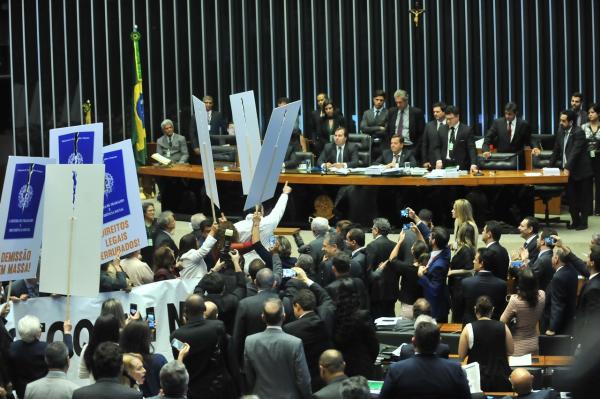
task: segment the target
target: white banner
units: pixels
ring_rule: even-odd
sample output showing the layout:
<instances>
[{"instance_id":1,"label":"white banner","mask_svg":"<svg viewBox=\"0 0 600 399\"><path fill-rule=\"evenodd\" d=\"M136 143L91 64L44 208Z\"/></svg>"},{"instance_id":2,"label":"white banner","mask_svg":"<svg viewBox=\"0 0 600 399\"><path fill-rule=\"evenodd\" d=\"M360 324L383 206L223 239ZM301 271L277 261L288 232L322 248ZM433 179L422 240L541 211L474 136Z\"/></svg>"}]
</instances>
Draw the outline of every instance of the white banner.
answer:
<instances>
[{"instance_id":1,"label":"white banner","mask_svg":"<svg viewBox=\"0 0 600 399\"><path fill-rule=\"evenodd\" d=\"M179 326L179 321L182 316L183 308L187 296L192 293L199 280L195 279L173 279L141 286L134 288L129 294L122 291L107 293L102 293L94 298L72 297L71 302L71 322L73 326L73 343L75 355L71 359L68 375L69 379L81 385L88 385L90 380L79 380L78 375L81 347L89 341L89 336L96 319L100 314L102 303L109 298L115 298L121 301L126 314L131 303L135 303L141 315L145 320L148 310L154 309L156 324L156 339L153 343L154 352L163 354L168 360L173 360L169 339L170 334ZM38 317L45 326L45 331L40 339L50 342L62 339L62 325L65 314L65 297L57 298L45 297L30 299L24 302L14 304L11 313L16 324L19 319L28 314ZM14 325L7 325L8 329L17 327Z\"/></svg>"},{"instance_id":2,"label":"white banner","mask_svg":"<svg viewBox=\"0 0 600 399\"><path fill-rule=\"evenodd\" d=\"M103 161L105 165L104 188L104 199L103 222L101 254L100 258L102 263L112 260L119 251L122 256L138 250L147 246L147 239L140 196L136 168L130 139L107 146L103 148Z\"/></svg>"},{"instance_id":3,"label":"white banner","mask_svg":"<svg viewBox=\"0 0 600 399\"><path fill-rule=\"evenodd\" d=\"M0 206L0 281L22 279L35 277L38 266L42 237L43 201L45 189L46 173L46 165L55 163L54 159L27 157L17 157L9 156Z\"/></svg>"},{"instance_id":4,"label":"white banner","mask_svg":"<svg viewBox=\"0 0 600 399\"><path fill-rule=\"evenodd\" d=\"M197 128L198 140L203 171L204 182L207 195L217 207L220 207L219 199L217 189L212 150L209 132L209 128L207 112L204 103L200 101L197 97L192 96L195 117Z\"/></svg>"},{"instance_id":5,"label":"white banner","mask_svg":"<svg viewBox=\"0 0 600 399\"><path fill-rule=\"evenodd\" d=\"M260 133L254 95L253 91L249 91L230 95L231 110L234 123L237 152L239 160L243 193L247 195L249 193L258 160L258 157L261 150Z\"/></svg>"}]
</instances>

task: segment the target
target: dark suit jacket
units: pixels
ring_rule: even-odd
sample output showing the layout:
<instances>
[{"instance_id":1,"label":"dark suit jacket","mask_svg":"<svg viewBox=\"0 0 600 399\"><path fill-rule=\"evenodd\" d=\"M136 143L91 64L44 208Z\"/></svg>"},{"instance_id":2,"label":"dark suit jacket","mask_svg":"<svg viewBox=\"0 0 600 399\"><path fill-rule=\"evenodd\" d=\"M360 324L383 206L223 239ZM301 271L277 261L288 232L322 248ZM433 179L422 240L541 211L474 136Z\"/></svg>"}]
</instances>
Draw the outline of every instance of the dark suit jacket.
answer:
<instances>
[{"instance_id":1,"label":"dark suit jacket","mask_svg":"<svg viewBox=\"0 0 600 399\"><path fill-rule=\"evenodd\" d=\"M410 162L412 168L413 167L417 166L417 162L413 154L412 150L408 149L403 149L400 154L398 165L403 168L405 162ZM389 149L385 149L382 153L373 163L375 165L382 164L387 165L393 161L393 152Z\"/></svg>"},{"instance_id":2,"label":"dark suit jacket","mask_svg":"<svg viewBox=\"0 0 600 399\"><path fill-rule=\"evenodd\" d=\"M393 399L403 397L410 398L425 397L429 398L438 397L442 398L470 399L471 395L468 382L460 364L434 355L419 354L406 360L394 363L390 367L379 396L380 399Z\"/></svg>"},{"instance_id":3,"label":"dark suit jacket","mask_svg":"<svg viewBox=\"0 0 600 399\"><path fill-rule=\"evenodd\" d=\"M200 286L200 281L193 292L202 295L207 300L209 300L216 304L218 309L219 318L225 325L226 331L228 334L232 334L237 308L240 300L246 297L246 279L243 272L235 273L236 279L236 286L232 292L224 292L219 294L215 293L205 293Z\"/></svg>"},{"instance_id":4,"label":"dark suit jacket","mask_svg":"<svg viewBox=\"0 0 600 399\"><path fill-rule=\"evenodd\" d=\"M437 126L438 121L434 119L426 124L424 129L423 138L421 146L421 159L422 163L429 162L434 168L436 161L440 158L437 158L436 150L440 145L440 137L439 132ZM444 125L440 125L440 129Z\"/></svg>"},{"instance_id":5,"label":"dark suit jacket","mask_svg":"<svg viewBox=\"0 0 600 399\"><path fill-rule=\"evenodd\" d=\"M492 126L488 130L484 138L484 142L482 148L484 152L489 150L490 145L493 145L497 152L504 153L516 153L521 154L525 146L531 147L531 129L529 123L519 118L516 119L516 124L512 136L512 140L509 141L506 118L502 117L493 121Z\"/></svg>"},{"instance_id":6,"label":"dark suit jacket","mask_svg":"<svg viewBox=\"0 0 600 399\"><path fill-rule=\"evenodd\" d=\"M489 269L494 275L502 280L506 281L507 277L510 258L507 251L500 243L494 241L488 248L493 252L494 256L494 264Z\"/></svg>"},{"instance_id":7,"label":"dark suit jacket","mask_svg":"<svg viewBox=\"0 0 600 399\"><path fill-rule=\"evenodd\" d=\"M473 135L472 128L466 124L460 123L458 127L458 131L455 132L455 143L453 149L452 159L454 160L461 170L469 170L471 165L477 165L477 155ZM450 133L450 128L446 125L440 126L439 135L440 139L436 154L437 154L437 160L445 161L448 148L448 141Z\"/></svg>"},{"instance_id":8,"label":"dark suit jacket","mask_svg":"<svg viewBox=\"0 0 600 399\"><path fill-rule=\"evenodd\" d=\"M408 106L409 128L409 136L415 150L415 155L419 157L421 144L425 123L423 111L419 108ZM398 108L396 107L388 109L387 132L386 143L389 143L391 136L396 133L396 122L398 115ZM406 119L406 111L404 116Z\"/></svg>"},{"instance_id":9,"label":"dark suit jacket","mask_svg":"<svg viewBox=\"0 0 600 399\"><path fill-rule=\"evenodd\" d=\"M301 339L303 344L305 355L311 378L311 384L314 391L324 384L320 381L319 366L319 357L324 351L332 347L331 341L324 323L319 316L315 312L311 312L298 319L286 324L282 327L285 332Z\"/></svg>"},{"instance_id":10,"label":"dark suit jacket","mask_svg":"<svg viewBox=\"0 0 600 399\"><path fill-rule=\"evenodd\" d=\"M332 136L338 127L346 127L346 122L343 116L339 111L335 111L332 118L334 122L332 127L333 128L329 129L329 120L326 116L319 118L319 124L318 133L316 139L322 143L326 143L330 141L330 136Z\"/></svg>"},{"instance_id":11,"label":"dark suit jacket","mask_svg":"<svg viewBox=\"0 0 600 399\"><path fill-rule=\"evenodd\" d=\"M172 249L176 258L178 255L178 248L176 244L172 238L165 232L163 230L157 229L153 239L154 251L159 248L163 246L167 246Z\"/></svg>"},{"instance_id":12,"label":"dark suit jacket","mask_svg":"<svg viewBox=\"0 0 600 399\"><path fill-rule=\"evenodd\" d=\"M551 249L540 254L534 262L530 263L530 268L536 277L538 282L539 289L546 291L547 288L554 275L555 271L552 265L552 258L553 254Z\"/></svg>"},{"instance_id":13,"label":"dark suit jacket","mask_svg":"<svg viewBox=\"0 0 600 399\"><path fill-rule=\"evenodd\" d=\"M297 168L300 162L298 158L296 158L295 152L300 151L302 150L299 144L298 145L289 143L291 144L289 145L288 145L284 159L284 163L285 167L290 169Z\"/></svg>"},{"instance_id":14,"label":"dark suit jacket","mask_svg":"<svg viewBox=\"0 0 600 399\"><path fill-rule=\"evenodd\" d=\"M579 297L576 316L577 318L577 332L578 338L587 333L597 334L598 328L600 324L600 275L596 275L586 283Z\"/></svg>"},{"instance_id":15,"label":"dark suit jacket","mask_svg":"<svg viewBox=\"0 0 600 399\"><path fill-rule=\"evenodd\" d=\"M393 301L397 300L399 291L398 284L398 273L393 267L386 267L380 275L372 276L380 263L388 259L395 246L394 242L390 240L385 236L379 236L366 246L365 250L367 261L367 267L370 273L369 281L371 297L371 302L376 302Z\"/></svg>"},{"instance_id":16,"label":"dark suit jacket","mask_svg":"<svg viewBox=\"0 0 600 399\"><path fill-rule=\"evenodd\" d=\"M360 309L369 310L369 299L367 290L363 282L360 278L353 277L349 274L339 277L328 285L326 287L327 292L334 301L337 301L338 292L342 283L351 280L351 283L355 290L355 291L359 298L360 304Z\"/></svg>"},{"instance_id":17,"label":"dark suit jacket","mask_svg":"<svg viewBox=\"0 0 600 399\"><path fill-rule=\"evenodd\" d=\"M550 161L550 165L563 168L569 170L569 178L576 181L591 177L593 174L591 159L587 150L587 142L585 134L581 128L573 126L566 146L566 165L562 165L563 157L564 140L566 136L564 129L559 128L556 134L555 144Z\"/></svg>"},{"instance_id":18,"label":"dark suit jacket","mask_svg":"<svg viewBox=\"0 0 600 399\"><path fill-rule=\"evenodd\" d=\"M313 280L320 284L323 288L327 286L336 280L336 277L333 271L333 267L331 259L320 262L317 268L317 272L315 277ZM362 270L360 265L355 261L351 259L350 262L350 276L355 277L360 279L362 275Z\"/></svg>"},{"instance_id":19,"label":"dark suit jacket","mask_svg":"<svg viewBox=\"0 0 600 399\"><path fill-rule=\"evenodd\" d=\"M343 153L343 162L346 163L348 168L353 168L358 166L358 154L356 146L351 143L347 142L344 146ZM337 151L337 146L333 143L327 143L324 148L319 157L317 163L318 167L325 163L336 163Z\"/></svg>"},{"instance_id":20,"label":"dark suit jacket","mask_svg":"<svg viewBox=\"0 0 600 399\"><path fill-rule=\"evenodd\" d=\"M75 390L72 397L74 399L142 399L142 393L121 384L118 378L101 378L91 385L85 386Z\"/></svg>"},{"instance_id":21,"label":"dark suit jacket","mask_svg":"<svg viewBox=\"0 0 600 399\"><path fill-rule=\"evenodd\" d=\"M526 245L524 244L528 251L528 258L530 262L534 262L536 260L539 253L539 250L537 246L537 238L533 238L533 239L529 241Z\"/></svg>"},{"instance_id":22,"label":"dark suit jacket","mask_svg":"<svg viewBox=\"0 0 600 399\"><path fill-rule=\"evenodd\" d=\"M463 294L462 298L464 302L464 310L463 323L465 324L477 321L473 310L478 297L482 295L486 295L490 297L494 306L494 310L492 318L498 321L506 306L507 284L505 280L502 280L495 276L489 271L480 270L475 276L466 278L461 281L462 292Z\"/></svg>"},{"instance_id":23,"label":"dark suit jacket","mask_svg":"<svg viewBox=\"0 0 600 399\"><path fill-rule=\"evenodd\" d=\"M352 255L351 254L351 259L359 265L361 269L361 276L360 276L364 281L366 278L366 271L367 267L366 260L365 250L366 249L362 248Z\"/></svg>"},{"instance_id":24,"label":"dark suit jacket","mask_svg":"<svg viewBox=\"0 0 600 399\"><path fill-rule=\"evenodd\" d=\"M415 350L413 344L409 343L406 343L401 345L399 360L405 360L415 356ZM438 356L442 358L448 359L450 353L450 349L448 345L440 342L437 347L435 353Z\"/></svg>"},{"instance_id":25,"label":"dark suit jacket","mask_svg":"<svg viewBox=\"0 0 600 399\"><path fill-rule=\"evenodd\" d=\"M387 120L388 109L384 108L380 109L377 117L375 117L375 112L373 107L369 108L371 109L366 110L363 114L360 124L360 129L362 133L370 135L374 138L378 137L380 138L385 136L387 128L386 124ZM384 130L379 129L383 126Z\"/></svg>"},{"instance_id":26,"label":"dark suit jacket","mask_svg":"<svg viewBox=\"0 0 600 399\"><path fill-rule=\"evenodd\" d=\"M556 271L546 291L546 300L544 312L544 319L546 328L558 334L567 334L571 332L573 321L575 314L576 308L578 277L577 272L570 265L566 265Z\"/></svg>"},{"instance_id":27,"label":"dark suit jacket","mask_svg":"<svg viewBox=\"0 0 600 399\"><path fill-rule=\"evenodd\" d=\"M322 246L323 248L324 235L320 235L308 243L298 248L298 252L304 254L309 254L313 259L315 267L320 263L323 257L323 253Z\"/></svg>"},{"instance_id":28,"label":"dark suit jacket","mask_svg":"<svg viewBox=\"0 0 600 399\"><path fill-rule=\"evenodd\" d=\"M227 121L221 112L213 110L209 126L210 126L209 135L227 135ZM192 148L199 148L197 129L195 116L190 117L189 130L189 137L192 144Z\"/></svg>"},{"instance_id":29,"label":"dark suit jacket","mask_svg":"<svg viewBox=\"0 0 600 399\"><path fill-rule=\"evenodd\" d=\"M449 307L449 290L446 282L449 267L450 255L450 249L446 246L439 255L432 259L430 261L427 273L423 276L419 278L418 282L423 288L424 295L431 305L431 316L440 322L444 322L447 320Z\"/></svg>"},{"instance_id":30,"label":"dark suit jacket","mask_svg":"<svg viewBox=\"0 0 600 399\"><path fill-rule=\"evenodd\" d=\"M202 318L191 318L187 323L176 330L171 335L170 340L175 338L190 345L190 354L183 360L189 375L188 398L216 397L217 392L212 392L212 396L208 396L212 386L218 381L222 389L229 389L233 388L230 370L234 369L235 365L228 363L230 350L228 340L223 322L219 320L206 320ZM178 350L173 349L174 359L179 355ZM238 390L233 389L232 395Z\"/></svg>"},{"instance_id":31,"label":"dark suit jacket","mask_svg":"<svg viewBox=\"0 0 600 399\"><path fill-rule=\"evenodd\" d=\"M345 374L331 381L329 384L313 394L313 399L342 399L340 391L341 383L348 378Z\"/></svg>"}]
</instances>

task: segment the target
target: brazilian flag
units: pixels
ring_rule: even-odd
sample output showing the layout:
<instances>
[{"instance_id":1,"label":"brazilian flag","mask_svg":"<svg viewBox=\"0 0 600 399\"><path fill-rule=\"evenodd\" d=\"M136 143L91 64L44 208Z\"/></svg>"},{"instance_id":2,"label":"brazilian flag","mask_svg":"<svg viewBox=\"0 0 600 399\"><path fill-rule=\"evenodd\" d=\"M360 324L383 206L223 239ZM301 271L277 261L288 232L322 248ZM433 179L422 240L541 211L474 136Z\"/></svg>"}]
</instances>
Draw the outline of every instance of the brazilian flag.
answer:
<instances>
[{"instance_id":1,"label":"brazilian flag","mask_svg":"<svg viewBox=\"0 0 600 399\"><path fill-rule=\"evenodd\" d=\"M131 137L136 165L140 166L145 165L147 156L146 134L144 122L144 105L142 79L141 60L140 56L139 43L141 36L137 29L134 25L134 29L130 36L133 42L134 49L135 71L136 79L133 88L133 103L132 112L133 110Z\"/></svg>"}]
</instances>

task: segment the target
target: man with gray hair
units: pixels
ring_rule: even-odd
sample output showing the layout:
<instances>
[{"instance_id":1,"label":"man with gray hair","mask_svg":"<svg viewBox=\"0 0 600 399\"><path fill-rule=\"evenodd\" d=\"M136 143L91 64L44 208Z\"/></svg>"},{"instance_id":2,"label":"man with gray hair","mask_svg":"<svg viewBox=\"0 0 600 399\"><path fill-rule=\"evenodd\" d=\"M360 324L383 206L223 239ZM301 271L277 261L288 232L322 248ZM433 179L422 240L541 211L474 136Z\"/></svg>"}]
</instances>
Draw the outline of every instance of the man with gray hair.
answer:
<instances>
[{"instance_id":1,"label":"man with gray hair","mask_svg":"<svg viewBox=\"0 0 600 399\"><path fill-rule=\"evenodd\" d=\"M395 317L395 312L394 307L399 294L398 281L397 275L391 267L387 267L383 269L380 277L371 281L370 286L371 311L374 319L381 317ZM382 262L389 260L390 255L396 244L387 238L391 228L389 221L384 218L377 218L373 220L372 235L374 240L365 247L367 269L369 274L376 270Z\"/></svg>"},{"instance_id":2,"label":"man with gray hair","mask_svg":"<svg viewBox=\"0 0 600 399\"><path fill-rule=\"evenodd\" d=\"M322 217L314 217L311 222L311 230L316 238L308 243L298 248L298 252L302 254L309 254L313 259L315 269L317 265L319 265L323 257L323 242L326 234L330 229L329 222L326 218Z\"/></svg>"},{"instance_id":3,"label":"man with gray hair","mask_svg":"<svg viewBox=\"0 0 600 399\"><path fill-rule=\"evenodd\" d=\"M45 352L45 361L48 368L48 373L45 377L27 384L25 392L25 399L44 399L48 398L57 399L70 399L75 389L80 387L67 379L66 373L69 367L69 355L67 346L62 342L53 342L47 345Z\"/></svg>"},{"instance_id":4,"label":"man with gray hair","mask_svg":"<svg viewBox=\"0 0 600 399\"><path fill-rule=\"evenodd\" d=\"M171 163L176 163L180 164L187 163L189 157L187 143L185 137L174 132L174 123L169 119L165 119L161 124L161 129L164 135L157 139L157 153L167 158L173 162Z\"/></svg>"},{"instance_id":5,"label":"man with gray hair","mask_svg":"<svg viewBox=\"0 0 600 399\"><path fill-rule=\"evenodd\" d=\"M403 343L400 347L400 353L399 360L404 360L415 356L414 342L415 340L414 335L410 343ZM418 326L422 323L429 323L437 326L436 320L427 314L420 314L414 322L414 329L416 330ZM449 358L450 349L448 345L444 343L439 342L435 351L435 354L443 358Z\"/></svg>"},{"instance_id":6,"label":"man with gray hair","mask_svg":"<svg viewBox=\"0 0 600 399\"><path fill-rule=\"evenodd\" d=\"M161 389L159 395L155 396L149 399L185 399L188 391L189 374L184 364L176 360L173 360L164 365L161 369L159 375Z\"/></svg>"},{"instance_id":7,"label":"man with gray hair","mask_svg":"<svg viewBox=\"0 0 600 399\"><path fill-rule=\"evenodd\" d=\"M48 368L45 359L47 344L45 341L40 341L42 330L42 325L37 317L30 315L26 315L20 319L17 325L17 330L21 339L11 343L8 354L9 360L9 367L12 373L12 380L14 388L19 398L23 398L27 384L43 377L47 374ZM69 320L63 322L63 342L68 347L69 356L73 354L72 337L72 326Z\"/></svg>"},{"instance_id":8,"label":"man with gray hair","mask_svg":"<svg viewBox=\"0 0 600 399\"><path fill-rule=\"evenodd\" d=\"M370 390L367 379L365 377L358 375L349 378L341 382L340 387L340 391L341 399L370 399L371 397Z\"/></svg>"},{"instance_id":9,"label":"man with gray hair","mask_svg":"<svg viewBox=\"0 0 600 399\"><path fill-rule=\"evenodd\" d=\"M154 251L163 246L168 246L174 253L177 258L178 251L179 251L174 239L173 233L176 227L176 221L173 212L167 210L162 212L157 219L157 228L153 239Z\"/></svg>"},{"instance_id":10,"label":"man with gray hair","mask_svg":"<svg viewBox=\"0 0 600 399\"><path fill-rule=\"evenodd\" d=\"M419 108L413 107L408 105L409 94L404 90L399 89L394 92L394 99L396 106L388 111L387 128L386 142L384 148L389 147L390 139L393 135L398 135L404 137L404 148L412 151L415 156L420 158L421 153L420 149L425 125L424 112ZM419 165L421 159L417 159Z\"/></svg>"}]
</instances>

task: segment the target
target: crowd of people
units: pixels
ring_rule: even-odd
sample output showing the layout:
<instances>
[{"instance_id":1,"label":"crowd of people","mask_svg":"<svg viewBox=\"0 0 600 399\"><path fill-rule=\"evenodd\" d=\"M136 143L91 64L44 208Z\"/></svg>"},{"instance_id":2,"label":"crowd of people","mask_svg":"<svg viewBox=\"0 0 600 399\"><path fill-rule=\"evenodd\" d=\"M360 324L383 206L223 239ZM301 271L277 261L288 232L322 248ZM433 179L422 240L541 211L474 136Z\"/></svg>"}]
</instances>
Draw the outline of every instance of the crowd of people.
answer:
<instances>
[{"instance_id":1,"label":"crowd of people","mask_svg":"<svg viewBox=\"0 0 600 399\"><path fill-rule=\"evenodd\" d=\"M314 218L310 226L315 239L305 243L295 235L299 256L293 258L288 238L274 236L292 190L286 183L274 208L266 215L261 208L234 224L223 215L216 222L194 214L190 224L192 231L181 238L178 246L173 239L174 213L165 210L155 219L152 204L143 205L150 247L102 266L101 291L128 290L134 286L175 278L197 279L198 283L187 298L180 326L171 333L174 362L152 350L154 324L142 319L137 311L125 313L119 300L107 299L80 354L78 376L90 384L80 388L65 379L73 349L72 328L68 319L63 324L63 342L42 342L40 321L30 314L17 321L18 339L14 341L0 322L0 397L9 397L13 389L20 398L54 397L59 398L142 397L237 398L244 393L266 398L369 398L367 379L378 378L375 365L380 349L374 319L402 315L396 329L415 334L411 345L403 345L398 361L387 368L380 398L411 396L470 398L469 384L459 362L447 359L450 351L440 340L439 323L463 323L457 355L462 361L479 363L483 391L514 391L521 394L530 381L524 370L510 371L508 355L539 354L538 335L573 335L581 352L588 351L600 322L600 235L593 235L587 260L578 258L554 229L542 228L535 217L524 218L519 227L524 246L510 256L501 243L501 224L493 220L480 227L474 221L470 202L460 198L453 203L454 232L453 241L447 229L433 225L431 211L404 208L404 227L395 241L390 239L391 225L385 218L375 218L370 230L372 239L367 245L365 228L345 219L330 227L326 218ZM12 303L41 295L35 279L15 283L10 300L1 309L4 323ZM590 279L578 295L578 278ZM507 287L510 278L515 280L514 292Z\"/></svg>"}]
</instances>

